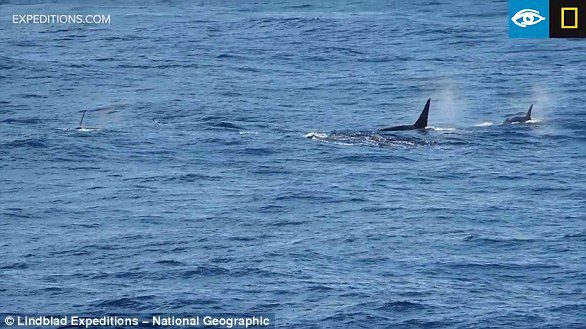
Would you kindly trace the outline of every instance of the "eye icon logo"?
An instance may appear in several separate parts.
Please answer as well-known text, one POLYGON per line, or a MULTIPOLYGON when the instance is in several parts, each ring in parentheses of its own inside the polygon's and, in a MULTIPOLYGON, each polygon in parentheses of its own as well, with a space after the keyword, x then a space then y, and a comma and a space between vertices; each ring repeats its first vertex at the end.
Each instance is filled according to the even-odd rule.
POLYGON ((545 20, 546 18, 540 15, 539 11, 532 9, 522 9, 515 14, 511 19, 513 23, 520 27, 525 28, 529 26, 535 25, 545 20))

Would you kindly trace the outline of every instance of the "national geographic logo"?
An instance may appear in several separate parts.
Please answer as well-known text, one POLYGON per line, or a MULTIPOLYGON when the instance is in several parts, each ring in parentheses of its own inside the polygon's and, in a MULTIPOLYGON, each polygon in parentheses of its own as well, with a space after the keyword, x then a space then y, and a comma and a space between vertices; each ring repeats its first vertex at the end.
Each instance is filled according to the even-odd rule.
POLYGON ((586 38, 586 0, 550 0, 550 38, 586 38))
POLYGON ((586 0, 509 0, 509 36, 512 38, 586 38, 586 0))

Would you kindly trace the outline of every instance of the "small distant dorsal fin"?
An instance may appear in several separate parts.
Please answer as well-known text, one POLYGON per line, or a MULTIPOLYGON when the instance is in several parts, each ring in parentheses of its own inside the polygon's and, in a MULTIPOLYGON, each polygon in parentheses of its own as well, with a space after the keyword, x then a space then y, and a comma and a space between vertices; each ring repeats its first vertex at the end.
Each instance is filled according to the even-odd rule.
POLYGON ((81 121, 80 119, 79 127, 80 129, 83 128, 83 121, 87 110, 84 110, 82 114, 81 121))
POLYGON ((529 109, 526 115, 526 119, 529 120, 531 120, 531 116, 532 112, 533 104, 532 104, 529 109))
POLYGON ((427 127, 429 110, 430 106, 431 99, 432 98, 428 99, 426 104, 420 116, 416 122, 415 121, 414 127, 417 129, 423 129, 427 127))

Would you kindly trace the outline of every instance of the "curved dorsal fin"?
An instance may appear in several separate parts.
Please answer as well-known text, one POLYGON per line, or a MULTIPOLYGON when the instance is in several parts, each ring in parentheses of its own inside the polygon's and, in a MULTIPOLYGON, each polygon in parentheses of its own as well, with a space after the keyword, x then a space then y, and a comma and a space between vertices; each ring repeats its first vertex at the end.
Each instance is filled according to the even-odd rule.
POLYGON ((526 119, 529 120, 531 120, 531 116, 533 105, 534 104, 532 104, 529 109, 526 115, 526 119))
POLYGON ((429 110, 430 106, 431 99, 432 98, 428 99, 426 104, 420 116, 416 122, 415 121, 414 127, 417 129, 423 129, 427 127, 429 110))

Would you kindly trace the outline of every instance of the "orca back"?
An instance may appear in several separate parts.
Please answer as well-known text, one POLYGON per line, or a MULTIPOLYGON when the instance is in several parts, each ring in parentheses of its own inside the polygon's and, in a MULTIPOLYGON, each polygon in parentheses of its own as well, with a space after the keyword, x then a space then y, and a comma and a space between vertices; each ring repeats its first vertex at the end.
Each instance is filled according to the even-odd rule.
POLYGON ((390 131, 402 131, 413 130, 418 129, 411 125, 404 125, 402 126, 397 126, 380 129, 379 131, 383 132, 390 131))

